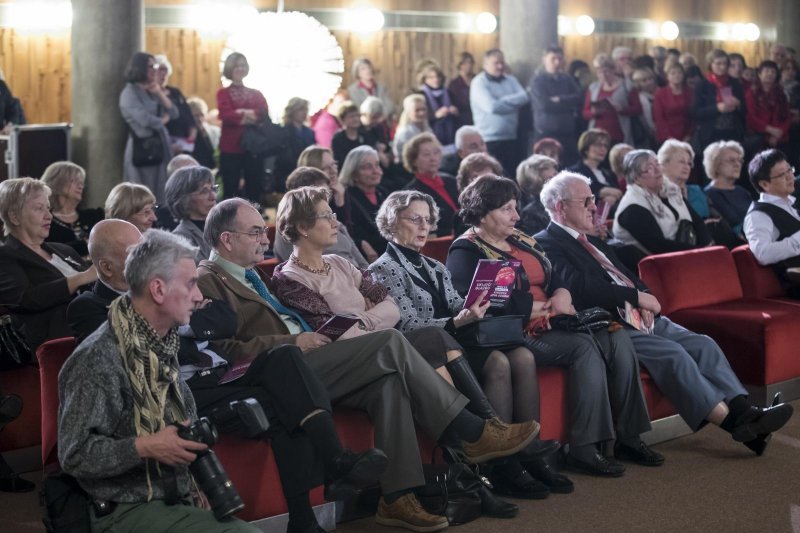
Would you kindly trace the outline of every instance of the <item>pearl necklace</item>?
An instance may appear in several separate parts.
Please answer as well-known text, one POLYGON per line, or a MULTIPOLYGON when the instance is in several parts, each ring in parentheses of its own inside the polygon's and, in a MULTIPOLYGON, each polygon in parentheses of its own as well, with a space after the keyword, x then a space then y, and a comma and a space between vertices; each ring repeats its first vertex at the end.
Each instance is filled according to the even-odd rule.
POLYGON ((312 268, 301 261, 296 255, 292 254, 290 257, 290 261, 297 265, 299 267, 311 273, 315 274, 324 275, 326 276, 330 273, 331 267, 330 263, 329 263, 323 259, 323 267, 319 269, 312 268))

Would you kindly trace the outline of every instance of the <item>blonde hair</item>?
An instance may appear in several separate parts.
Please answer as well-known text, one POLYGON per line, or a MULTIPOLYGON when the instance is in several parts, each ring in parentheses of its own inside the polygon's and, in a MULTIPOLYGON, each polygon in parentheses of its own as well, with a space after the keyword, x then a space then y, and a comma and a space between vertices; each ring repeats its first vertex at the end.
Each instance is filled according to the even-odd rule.
POLYGON ((320 201, 329 202, 329 192, 328 187, 316 187, 307 186, 287 191, 279 203, 277 210, 277 231, 285 238, 294 244, 300 237, 302 228, 311 228, 316 222, 316 206, 320 201))
POLYGON ((286 125, 290 123, 292 119, 292 115, 296 112, 304 108, 308 111, 309 105, 309 101, 299 97, 292 97, 288 102, 284 110, 282 120, 282 124, 286 125))
POLYGON ((737 141, 717 141, 707 146, 703 153, 703 167, 709 179, 713 180, 717 178, 719 164, 718 163, 720 156, 724 150, 731 150, 737 153, 740 157, 744 157, 744 149, 737 141))
MULTIPOLYGON (((411 121, 410 115, 413 114, 415 105, 421 102, 427 106, 424 94, 413 93, 405 97, 403 101, 403 110, 398 120, 397 129, 407 126, 411 121)), ((424 121, 423 131, 431 131, 430 127, 427 120, 424 121)))
POLYGON ((21 177, 23 178, 8 179, 0 183, 0 220, 2 220, 4 226, 3 231, 6 236, 10 234, 13 226, 11 222, 11 216, 21 212, 26 202, 32 197, 37 194, 43 193, 50 197, 52 191, 44 182, 28 177, 21 177))
POLYGON ((558 171, 558 165, 555 160, 547 156, 538 154, 534 154, 519 164, 516 170, 516 180, 522 191, 531 194, 538 194, 541 190, 545 182, 541 174, 550 167, 558 171))
POLYGON ((79 180, 85 180, 85 172, 83 168, 76 164, 66 161, 54 162, 46 168, 40 180, 51 189, 53 193, 51 199, 51 210, 57 213, 61 208, 60 196, 67 187, 79 180))
POLYGON ((403 151, 402 155, 403 165, 405 169, 412 173, 416 173, 416 159, 418 158, 422 145, 428 143, 433 143, 441 149, 441 145, 437 138, 431 132, 424 132, 414 136, 403 145, 403 151))
POLYGON ((673 138, 670 138, 665 141, 658 151, 657 155, 659 164, 663 165, 670 161, 677 153, 682 151, 688 154, 690 159, 690 162, 694 160, 694 150, 690 144, 673 138))
POLYGON ((124 182, 115 186, 110 192, 105 202, 105 217, 108 219, 119 219, 128 221, 135 214, 142 210, 146 205, 151 204, 155 205, 156 199, 150 190, 144 185, 124 182))

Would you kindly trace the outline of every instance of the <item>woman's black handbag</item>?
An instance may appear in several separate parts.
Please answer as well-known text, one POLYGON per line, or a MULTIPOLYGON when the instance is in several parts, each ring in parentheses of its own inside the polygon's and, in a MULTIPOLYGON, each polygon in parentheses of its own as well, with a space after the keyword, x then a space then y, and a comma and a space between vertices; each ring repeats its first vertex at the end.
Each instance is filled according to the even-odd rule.
POLYGON ((493 317, 486 317, 461 327, 455 330, 455 339, 467 350, 474 348, 509 348, 524 345, 524 339, 523 330, 526 318, 522 315, 504 315, 493 317))
POLYGON ((0 317, 0 370, 12 368, 25 365, 33 364, 34 360, 34 355, 23 336, 18 332, 13 322, 10 314, 5 314, 0 317))
POLYGON ((612 319, 611 314, 603 308, 597 307, 594 307, 577 312, 575 315, 557 315, 549 318, 549 322, 552 329, 571 332, 584 333, 606 329, 610 326, 612 319))
POLYGON ((677 231, 675 236, 675 240, 680 243, 691 246, 697 246, 697 235, 692 222, 684 219, 679 222, 677 231))
POLYGON ((450 525, 466 524, 480 517, 482 513, 482 504, 481 491, 484 486, 483 478, 468 465, 462 462, 455 451, 443 445, 441 449, 446 463, 440 464, 424 464, 423 468, 426 484, 415 492, 419 501, 429 513, 446 516, 450 525))
POLYGON ((285 131, 279 126, 275 124, 268 118, 258 124, 246 126, 244 131, 240 140, 240 147, 251 155, 259 157, 270 157, 278 154, 285 148, 286 144, 285 131))
POLYGON ((155 133, 147 137, 138 137, 131 129, 132 143, 133 147, 132 152, 132 162, 135 167, 142 167, 155 166, 160 164, 164 160, 165 154, 164 144, 162 141, 162 137, 159 133, 155 133))

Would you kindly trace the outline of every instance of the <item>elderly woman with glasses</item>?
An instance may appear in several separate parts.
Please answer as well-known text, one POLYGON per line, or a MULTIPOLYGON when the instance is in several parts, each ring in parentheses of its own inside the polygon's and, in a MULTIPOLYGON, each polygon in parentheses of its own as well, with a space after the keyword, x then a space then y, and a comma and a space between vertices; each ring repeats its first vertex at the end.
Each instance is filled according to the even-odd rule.
MULTIPOLYGON (((447 258, 447 267, 451 272, 453 285, 461 296, 467 293, 480 259, 520 261, 516 283, 506 307, 490 307, 493 315, 521 315, 525 317, 526 345, 534 355, 537 366, 558 366, 567 368, 570 422, 567 464, 575 469, 606 477, 623 476, 625 465, 603 455, 599 446, 616 438, 618 457, 638 456, 637 461, 656 467, 664 458, 648 449, 640 440, 640 434, 649 429, 649 420, 642 395, 635 352, 628 336, 622 331, 598 330, 593 335, 551 328, 550 317, 575 314, 571 294, 539 245, 533 238, 516 228, 519 218, 516 208, 519 189, 513 180, 485 174, 470 184, 461 194, 461 216, 473 227, 453 242, 447 258)), ((595 199, 591 196, 573 199, 575 209, 582 205, 589 215, 595 199)))
POLYGON ((703 153, 703 165, 706 173, 711 181, 705 188, 706 193, 711 207, 715 209, 729 225, 737 236, 743 236, 742 226, 753 199, 749 192, 743 187, 737 184, 740 177, 744 160, 744 148, 736 141, 718 141, 706 147, 703 153))
POLYGON ((339 181, 346 187, 345 197, 350 209, 349 231, 352 237, 368 261, 373 261, 386 250, 386 241, 379 233, 375 221, 378 209, 386 197, 386 192, 380 186, 383 174, 377 151, 373 148, 368 146, 359 146, 348 153, 341 170, 339 181))
POLYGON ((198 247, 198 261, 209 258, 212 248, 210 244, 204 238, 205 221, 209 212, 216 204, 218 187, 214 182, 214 177, 211 171, 205 167, 199 166, 190 166, 177 169, 167 181, 166 190, 167 205, 174 218, 180 222, 172 232, 188 239, 193 245, 198 247))
POLYGON ((711 241, 708 232, 702 219, 684 199, 680 188, 669 180, 664 180, 661 168, 655 153, 649 150, 633 150, 626 155, 623 164, 623 170, 628 185, 625 194, 618 205, 613 225, 614 236, 624 244, 634 245, 647 255, 691 249, 708 245, 711 241))
POLYGON ((142 185, 127 183, 120 183, 111 190, 105 202, 105 214, 107 219, 120 219, 130 222, 143 233, 152 228, 157 219, 156 213, 158 208, 154 196, 151 191, 142 185))
MULTIPOLYGON (((369 271, 376 281, 386 286, 400 309, 399 330, 406 332, 428 327, 439 327, 458 338, 460 328, 482 318, 489 307, 477 300, 471 307, 464 307, 464 300, 453 287, 449 272, 443 264, 421 253, 432 229, 438 223, 439 209, 429 195, 416 191, 397 191, 390 195, 380 209, 377 218, 378 227, 389 242, 386 252, 370 266, 369 271)), ((479 377, 490 405, 505 422, 539 419, 539 396, 534 357, 529 349, 522 345, 500 349, 474 347, 466 352, 465 357, 474 372, 479 377)), ((501 494, 530 496, 550 491, 563 493, 572 492, 573 486, 569 480, 553 471, 543 459, 524 464, 535 480, 525 474, 518 463, 495 469, 492 476, 492 482, 501 494), (545 487, 534 480, 545 482, 545 487)), ((465 364, 461 358, 447 364, 451 366, 465 364)))

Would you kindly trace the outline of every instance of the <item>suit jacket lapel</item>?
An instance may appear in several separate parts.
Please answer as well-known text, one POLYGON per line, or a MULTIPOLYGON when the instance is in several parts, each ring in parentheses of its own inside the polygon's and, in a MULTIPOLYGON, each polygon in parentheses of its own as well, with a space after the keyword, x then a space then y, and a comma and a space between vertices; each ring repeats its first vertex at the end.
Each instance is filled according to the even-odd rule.
MULTIPOLYGON (((547 230, 553 238, 561 243, 561 245, 567 247, 567 252, 571 255, 575 256, 576 264, 587 264, 599 274, 612 283, 614 281, 602 265, 574 238, 559 226, 551 222, 548 226, 547 230)), ((605 253, 602 249, 600 250, 605 253)))
POLYGON ((253 301, 260 304, 274 312, 264 299, 252 290, 242 284, 221 267, 209 260, 203 260, 200 265, 209 270, 231 291, 241 298, 253 301))
MULTIPOLYGON (((36 253, 28 247, 23 244, 17 239, 10 234, 6 240, 7 245, 17 253, 19 257, 37 267, 43 268, 58 276, 64 276, 59 270, 49 262, 36 253)), ((47 251, 64 259, 64 257, 53 249, 45 244, 43 244, 43 248, 47 251)), ((71 265, 72 260, 68 261, 71 265)))

